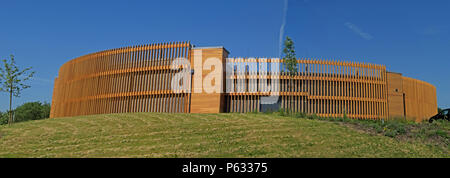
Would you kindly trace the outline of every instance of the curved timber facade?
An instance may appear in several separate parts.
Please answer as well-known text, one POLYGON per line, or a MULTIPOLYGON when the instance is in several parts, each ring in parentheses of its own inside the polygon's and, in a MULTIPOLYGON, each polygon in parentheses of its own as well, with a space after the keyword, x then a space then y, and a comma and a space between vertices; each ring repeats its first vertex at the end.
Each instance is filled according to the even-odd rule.
POLYGON ((340 117, 344 115, 357 119, 384 119, 396 117, 405 117, 412 120, 419 121, 429 118, 437 112, 436 90, 434 86, 425 82, 403 76, 398 73, 387 72, 384 65, 326 60, 298 59, 296 75, 288 75, 281 59, 273 58, 228 58, 229 52, 222 47, 195 48, 188 42, 178 42, 127 47, 103 51, 73 59, 62 66, 55 81, 52 101, 51 118, 60 117, 112 113, 135 112, 205 113, 262 111, 282 109, 319 115, 325 117, 340 117), (190 90, 174 91, 171 82, 183 68, 172 69, 171 64, 178 58, 186 59, 190 65, 188 73, 189 82, 184 82, 190 90), (269 96, 277 98, 276 102, 268 104, 262 101, 269 96), (219 61, 220 64, 208 65, 212 61, 219 61))
MULTIPOLYGON (((298 59, 298 71, 296 75, 291 76, 281 70, 264 77, 258 76, 258 72, 248 72, 244 75, 246 80, 255 80, 263 78, 273 78, 278 77, 279 85, 279 99, 274 108, 286 108, 291 111, 297 112, 312 113, 325 117, 341 117, 346 113, 348 117, 353 118, 369 119, 388 118, 387 97, 386 86, 387 74, 385 66, 368 64, 355 63, 321 60, 298 59)), ((260 111, 260 97, 264 96, 264 92, 251 92, 250 86, 246 86, 247 90, 240 92, 230 93, 227 98, 227 107, 229 112, 247 112, 260 111)), ((230 62, 251 63, 269 62, 273 65, 282 66, 282 60, 272 59, 262 61, 258 59, 247 60, 243 59, 231 59, 230 62)), ((239 76, 232 76, 233 82, 238 85, 239 76)))
POLYGON ((174 94, 171 92, 168 78, 172 77, 176 71, 170 70, 170 61, 178 57, 188 57, 190 47, 190 43, 171 43, 167 44, 146 45, 121 48, 94 53, 74 59, 63 65, 60 69, 58 78, 55 81, 52 103, 51 117, 57 117, 112 113, 135 112, 188 112, 189 93, 180 93, 174 94))

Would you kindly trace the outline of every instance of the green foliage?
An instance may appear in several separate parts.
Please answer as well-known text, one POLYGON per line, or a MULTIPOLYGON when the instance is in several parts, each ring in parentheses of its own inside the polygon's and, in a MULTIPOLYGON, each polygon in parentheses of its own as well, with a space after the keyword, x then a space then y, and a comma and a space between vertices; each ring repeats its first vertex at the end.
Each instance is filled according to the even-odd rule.
POLYGON ((2 60, 4 66, 0 66, 0 92, 6 92, 10 94, 10 106, 9 113, 10 117, 9 118, 8 123, 12 123, 13 122, 12 117, 12 97, 20 97, 21 91, 25 89, 30 87, 31 86, 25 84, 24 82, 28 80, 33 76, 35 72, 30 70, 33 69, 30 67, 23 70, 19 69, 15 63, 15 59, 13 55, 10 56, 10 62, 5 59, 2 60))
POLYGON ((389 122, 381 123, 381 127, 382 125, 384 128, 384 134, 385 136, 394 137, 398 135, 402 135, 406 133, 407 133, 406 128, 406 123, 402 121, 391 121, 389 122))
POLYGON ((278 114, 281 116, 289 116, 289 112, 288 112, 283 108, 281 108, 278 110, 278 114))
POLYGON ((435 135, 448 139, 450 138, 447 132, 446 132, 443 130, 439 129, 435 131, 435 135))
MULTIPOLYGON (((36 102, 28 102, 16 108, 15 112, 14 113, 14 118, 15 122, 20 122, 32 120, 38 120, 48 118, 50 114, 50 104, 46 103, 36 102)), ((8 114, 6 113, 0 113, 0 125, 3 125, 8 123, 8 114)))
POLYGON ((399 134, 394 130, 387 130, 384 135, 390 137, 394 138, 395 137, 399 134))
POLYGON ((288 87, 290 91, 293 91, 293 76, 297 75, 298 70, 297 68, 298 62, 297 64, 297 59, 295 51, 294 43, 291 38, 290 38, 287 36, 284 42, 284 47, 283 51, 284 55, 283 60, 286 68, 290 77, 288 87))
POLYGON ((448 146, 450 143, 450 122, 445 120, 439 120, 432 123, 425 122, 417 123, 410 121, 403 117, 399 118, 392 118, 386 121, 382 120, 364 120, 352 119, 348 118, 346 114, 342 117, 333 118, 329 117, 320 117, 315 114, 297 113, 287 112, 281 109, 276 113, 280 116, 296 118, 304 118, 312 120, 319 120, 333 122, 340 122, 355 125, 361 128, 365 128, 379 134, 389 137, 395 138, 401 136, 405 136, 409 138, 414 137, 412 138, 430 139, 438 145, 444 145, 448 146))
POLYGON ((30 87, 30 86, 23 83, 25 81, 29 80, 33 76, 35 72, 31 71, 32 68, 30 67, 23 70, 20 70, 16 65, 15 59, 13 55, 9 56, 11 58, 9 62, 5 59, 2 60, 3 64, 3 65, 0 69, 0 80, 1 84, 0 87, 0 91, 11 93, 16 97, 20 96, 22 90, 30 87))
POLYGON ((423 123, 421 129, 420 129, 418 137, 425 138, 429 138, 438 137, 443 138, 443 139, 447 145, 450 144, 450 131, 449 133, 450 127, 450 122, 445 120, 438 120, 431 123, 423 123))
POLYGON ((50 109, 50 104, 46 103, 43 104, 39 102, 28 102, 16 108, 15 113, 15 122, 19 122, 31 120, 35 120, 44 119, 49 117, 50 109))
POLYGON ((270 109, 263 112, 265 114, 272 114, 276 111, 270 109))
POLYGON ((316 115, 316 114, 312 114, 307 116, 308 119, 311 119, 316 120, 321 118, 316 115))
POLYGON ((6 113, 0 112, 0 125, 4 125, 8 123, 8 114, 6 113))
POLYGON ((377 133, 381 133, 385 130, 384 129, 380 124, 372 123, 368 126, 374 128, 374 129, 377 133))
POLYGON ((295 117, 298 118, 306 118, 307 116, 307 114, 302 112, 297 112, 299 113, 295 113, 295 117))
POLYGON ((285 42, 284 40, 284 47, 283 51, 284 55, 283 59, 287 69, 288 70, 290 75, 296 75, 297 71, 297 60, 295 50, 294 43, 291 38, 290 39, 287 35, 285 42))

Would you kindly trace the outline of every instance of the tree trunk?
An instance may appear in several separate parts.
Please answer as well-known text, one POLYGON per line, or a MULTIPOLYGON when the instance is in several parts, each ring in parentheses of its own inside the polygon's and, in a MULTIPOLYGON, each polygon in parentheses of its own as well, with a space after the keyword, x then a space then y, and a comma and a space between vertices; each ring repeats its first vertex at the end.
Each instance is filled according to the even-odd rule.
POLYGON ((9 125, 11 125, 13 120, 12 105, 12 96, 13 92, 12 90, 13 88, 11 84, 10 93, 10 98, 9 113, 10 117, 9 118, 9 123, 8 121, 9 125))
MULTIPOLYGON (((293 96, 292 93, 288 96, 290 96, 290 102, 291 100, 290 105, 290 109, 292 114, 294 111, 293 105, 294 101, 293 103, 293 98, 294 94, 293 96)), ((290 87, 289 85, 290 89, 290 92, 293 92, 293 85, 292 83, 293 77, 291 74, 290 79, 290 85, 289 83, 290 87)))

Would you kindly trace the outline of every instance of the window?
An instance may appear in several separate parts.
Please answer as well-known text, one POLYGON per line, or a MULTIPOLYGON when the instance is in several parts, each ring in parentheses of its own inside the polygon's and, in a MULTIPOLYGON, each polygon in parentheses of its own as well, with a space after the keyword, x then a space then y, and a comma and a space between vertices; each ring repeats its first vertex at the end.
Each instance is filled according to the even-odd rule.
POLYGON ((442 113, 444 115, 448 115, 449 114, 449 110, 443 110, 442 113))

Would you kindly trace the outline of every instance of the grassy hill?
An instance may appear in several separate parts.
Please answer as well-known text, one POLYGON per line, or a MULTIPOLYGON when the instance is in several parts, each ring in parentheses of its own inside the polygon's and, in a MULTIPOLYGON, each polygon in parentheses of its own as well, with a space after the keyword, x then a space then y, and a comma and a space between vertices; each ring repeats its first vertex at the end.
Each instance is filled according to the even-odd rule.
POLYGON ((0 157, 445 157, 449 157, 448 150, 418 142, 403 141, 380 135, 369 134, 359 130, 339 124, 325 121, 291 118, 274 115, 260 114, 174 114, 152 113, 134 113, 130 114, 114 114, 51 119, 19 123, 9 126, 0 126, 0 157))

